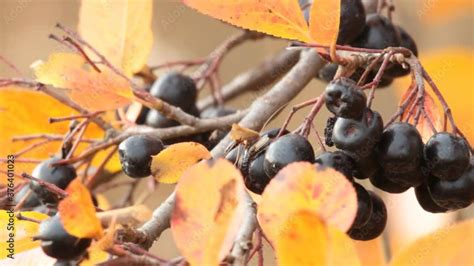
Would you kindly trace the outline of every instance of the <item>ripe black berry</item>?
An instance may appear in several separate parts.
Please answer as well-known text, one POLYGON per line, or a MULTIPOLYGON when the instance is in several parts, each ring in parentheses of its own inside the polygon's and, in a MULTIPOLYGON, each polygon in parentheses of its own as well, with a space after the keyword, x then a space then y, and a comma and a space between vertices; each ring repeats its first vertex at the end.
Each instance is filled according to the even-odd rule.
MULTIPOLYGON (((39 206, 41 203, 36 194, 34 193, 30 193, 29 197, 24 202, 22 206, 22 209, 30 209, 39 206)), ((29 186, 24 186, 16 193, 14 198, 15 202, 15 205, 19 205, 17 204, 22 200, 25 195, 31 191, 29 186)))
POLYGON ((438 205, 433 199, 426 183, 424 183, 414 188, 415 189, 415 193, 417 200, 419 204, 425 211, 433 213, 442 213, 447 211, 449 209, 446 209, 438 205))
MULTIPOLYGON (((168 118, 158 111, 153 109, 148 112, 145 120, 145 124, 152 127, 157 128, 165 128, 177 126, 179 125, 179 122, 172 120, 168 118)), ((195 105, 193 105, 189 110, 185 110, 186 112, 187 113, 192 115, 196 117, 200 117, 199 111, 195 105)))
POLYGON ((396 33, 396 30, 393 24, 385 17, 381 16, 377 14, 371 14, 367 16, 366 23, 366 28, 352 44, 352 46, 357 47, 375 49, 383 49, 389 47, 397 47, 399 44, 396 33))
POLYGON ((332 141, 332 137, 334 125, 337 119, 337 117, 333 116, 335 117, 329 117, 326 122, 326 126, 324 130, 325 142, 326 145, 330 147, 334 146, 334 142, 332 141))
POLYGON ((337 116, 345 118, 351 118, 358 119, 361 117, 366 106, 366 102, 367 100, 365 94, 356 84, 353 80, 346 78, 340 78, 330 82, 326 88, 325 93, 325 100, 326 106, 330 112, 337 116))
POLYGON ((377 159, 379 164, 383 167, 385 172, 394 173, 405 173, 413 171, 420 168, 423 156, 423 144, 422 139, 417 129, 412 125, 408 123, 397 122, 392 124, 386 128, 382 135, 381 139, 377 146, 377 159))
POLYGON ((351 156, 351 153, 348 153, 349 157, 350 155, 354 162, 354 171, 353 176, 358 179, 365 179, 371 177, 380 167, 377 162, 375 158, 375 154, 373 153, 366 157, 362 158, 361 158, 357 156, 351 156))
POLYGON ((369 190, 370 197, 372 202, 372 212, 369 219, 366 224, 358 228, 351 228, 348 232, 348 234, 352 239, 365 241, 373 239, 381 235, 386 226, 387 220, 387 212, 386 207, 382 199, 377 195, 369 190))
POLYGON ((341 0, 340 24, 339 31, 337 42, 337 44, 346 44, 350 43, 357 38, 359 34, 363 33, 366 23, 366 17, 364 7, 361 0, 341 0))
POLYGON ((277 174, 280 169, 293 162, 301 161, 314 162, 314 152, 311 145, 306 138, 300 135, 296 134, 287 134, 277 139, 269 145, 268 149, 265 154, 264 169, 268 176, 273 176, 277 174))
POLYGON ((357 183, 354 182, 353 185, 355 189, 357 195, 358 205, 357 213, 351 228, 359 228, 365 225, 369 220, 373 210, 372 211, 373 205, 372 200, 370 195, 368 191, 361 185, 357 183))
POLYGON ((378 169, 376 173, 369 177, 372 184, 373 185, 378 188, 387 192, 392 193, 402 193, 409 189, 410 185, 405 184, 397 183, 388 178, 387 177, 384 172, 383 169, 378 169))
POLYGON ((338 149, 341 149, 350 152, 353 158, 356 157, 365 158, 371 154, 375 146, 381 137, 383 129, 383 122, 379 113, 370 109, 366 109, 361 120, 350 119, 339 117, 336 121, 334 126, 332 139, 338 149))
MULTIPOLYGON (((44 161, 36 166, 32 173, 33 176, 49 183, 51 183, 62 189, 66 189, 66 188, 71 181, 77 177, 76 172, 73 166, 69 165, 63 165, 53 166, 54 163, 58 162, 61 158, 54 157, 45 161, 44 161)), ((30 188, 43 203, 56 203, 57 199, 56 195, 51 192, 40 186, 38 182, 32 180, 29 184, 30 188)))
POLYGON ((170 72, 165 74, 156 80, 152 86, 150 92, 153 96, 161 99, 172 105, 179 107, 185 111, 189 111, 195 104, 197 97, 197 89, 194 80, 189 77, 184 75, 177 72, 170 72))
POLYGON ((464 208, 470 205, 474 200, 474 166, 472 163, 465 172, 458 179, 453 181, 441 180, 435 177, 429 178, 429 183, 428 187, 431 195, 434 201, 438 205, 442 207, 450 210, 454 210, 464 208))
POLYGON ((41 247, 45 254, 60 260, 68 260, 77 258, 82 255, 91 244, 91 239, 79 239, 67 233, 61 223, 59 215, 56 215, 41 222, 39 228, 39 235, 33 238, 36 240, 41 240, 41 247))
POLYGON ((315 162, 316 163, 324 167, 330 167, 338 171, 344 175, 348 180, 353 181, 354 162, 353 162, 352 158, 343 152, 339 151, 333 152, 324 152, 316 157, 315 162))
POLYGON ((465 140, 447 132, 441 132, 432 136, 425 145, 424 152, 424 156, 426 164, 432 175, 444 180, 454 181, 465 172, 469 165, 469 147, 465 140))
POLYGON ((248 189, 255 193, 260 194, 264 191, 265 187, 266 187, 272 178, 268 177, 264 170, 265 153, 262 153, 255 158, 255 159, 250 162, 248 175, 245 179, 245 183, 248 189))
POLYGON ((123 171, 129 176, 135 178, 139 178, 148 176, 152 173, 150 169, 152 158, 151 156, 157 154, 165 148, 161 140, 157 139, 147 136, 142 135, 140 136, 132 136, 123 141, 119 146, 119 156, 123 171))
MULTIPOLYGON (((273 128, 260 133, 260 137, 267 136, 271 139, 273 139, 278 136, 279 132, 280 132, 281 128, 273 128)), ((282 133, 282 136, 287 134, 290 133, 286 128, 282 133)))

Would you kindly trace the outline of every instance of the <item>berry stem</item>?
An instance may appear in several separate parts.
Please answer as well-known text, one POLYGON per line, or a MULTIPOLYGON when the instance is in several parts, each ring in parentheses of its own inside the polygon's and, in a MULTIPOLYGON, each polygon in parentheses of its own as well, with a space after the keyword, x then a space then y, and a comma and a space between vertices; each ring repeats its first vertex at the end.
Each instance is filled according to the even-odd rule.
POLYGON ((53 123, 67 121, 83 118, 85 118, 89 119, 103 113, 103 111, 98 111, 96 112, 87 114, 83 114, 68 116, 63 117, 49 118, 49 123, 53 123))
POLYGON ((303 108, 314 104, 318 101, 321 96, 318 97, 293 106, 289 114, 285 120, 277 136, 277 138, 281 137, 287 128, 289 123, 294 115, 297 111, 303 108))
POLYGON ((16 218, 19 220, 27 221, 37 223, 37 224, 41 223, 41 221, 36 219, 27 217, 21 214, 21 212, 20 212, 16 214, 16 218))
POLYGON ((48 191, 53 193, 59 197, 60 198, 64 198, 68 196, 68 193, 64 190, 51 183, 45 181, 32 176, 26 173, 22 173, 21 175, 23 178, 35 181, 42 187, 43 187, 48 190, 48 191))

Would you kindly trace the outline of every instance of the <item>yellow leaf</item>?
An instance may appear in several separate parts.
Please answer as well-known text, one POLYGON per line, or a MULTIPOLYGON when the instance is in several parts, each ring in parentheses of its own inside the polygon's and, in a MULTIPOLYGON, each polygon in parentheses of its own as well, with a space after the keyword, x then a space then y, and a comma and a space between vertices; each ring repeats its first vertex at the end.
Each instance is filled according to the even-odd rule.
MULTIPOLYGON (((30 249, 26 251, 20 252, 15 254, 15 259, 13 260, 9 258, 2 259, 0 258, 0 265, 17 265, 26 266, 49 265, 54 265, 57 260, 53 258, 46 255, 40 247, 35 247, 37 248, 30 249)), ((38 243, 39 246, 39 240, 38 243)))
POLYGON ((79 265, 84 266, 91 266, 98 265, 106 261, 110 258, 110 254, 102 250, 96 245, 92 245, 88 250, 88 255, 86 259, 82 261, 81 261, 79 265))
POLYGON ((81 55, 72 53, 54 53, 49 56, 48 61, 35 63, 33 67, 37 80, 43 83, 51 85, 60 88, 67 89, 66 92, 70 95, 72 100, 79 104, 86 109, 91 111, 112 110, 126 105, 130 103, 133 96, 132 90, 128 81, 114 73, 107 68, 102 68, 100 73, 90 66, 87 62, 81 55))
POLYGON ((102 226, 99 219, 96 217, 95 208, 92 201, 91 195, 87 188, 83 185, 79 179, 74 179, 68 186, 66 190, 68 195, 65 199, 61 200, 58 207, 58 211, 60 215, 61 222, 68 233, 78 238, 100 238, 103 234, 102 226))
MULTIPOLYGON (((33 236, 37 235, 39 228, 39 224, 31 221, 19 220, 16 217, 16 213, 5 210, 0 210, 0 225, 2 229, 0 231, 0 239, 2 239, 0 243, 0 259, 6 258, 10 254, 9 248, 12 248, 14 254, 14 258, 16 258, 16 254, 32 249, 39 246, 41 242, 32 240, 33 236), (10 234, 15 234, 12 238, 10 234), (9 246, 13 243, 13 247, 9 246)), ((42 221, 49 217, 43 213, 29 212, 21 212, 21 215, 30 218, 42 221)))
MULTIPOLYGON (((458 126, 468 139, 470 143, 474 143, 474 120, 472 102, 474 98, 474 91, 472 87, 474 83, 474 70, 473 51, 460 48, 448 48, 448 49, 433 51, 429 53, 421 55, 421 62, 429 74, 437 85, 451 108, 453 116, 458 126)), ((396 81, 396 86, 400 96, 408 88, 411 82, 411 77, 405 77, 396 81)), ((428 83, 425 88, 429 91, 428 83)), ((439 104, 436 98, 435 103, 439 104)))
POLYGON ((171 145, 153 157, 151 168, 152 174, 158 182, 168 184, 176 183, 183 174, 186 169, 195 164, 201 160, 211 158, 210 152, 201 144, 193 142, 183 142, 171 145))
POLYGON ((341 0, 314 0, 311 8, 310 27, 310 31, 312 39, 317 43, 323 45, 331 46, 335 45, 338 37, 340 18, 341 0))
POLYGON ((213 161, 204 161, 189 168, 181 178, 176 188, 176 200, 171 220, 171 229, 174 240, 181 253, 191 265, 217 265, 228 253, 241 224, 245 209, 245 188, 241 174, 231 163, 224 159, 218 159, 213 161))
POLYGON ((358 254, 362 265, 367 266, 385 266, 386 264, 383 245, 382 241, 382 237, 378 237, 369 241, 358 241, 354 240, 353 242, 358 254))
POLYGON ((309 163, 303 162, 297 162, 289 165, 280 171, 270 182, 263 193, 258 210, 257 215, 260 225, 268 238, 273 242, 282 229, 283 222, 287 219, 288 215, 300 210, 306 210, 315 211, 325 223, 336 227, 345 232, 350 228, 357 212, 357 197, 354 189, 350 182, 340 173, 332 169, 326 169, 322 170, 309 163))
POLYGON ((231 1, 211 0, 182 0, 185 4, 195 9, 204 14, 224 21, 236 26, 272 35, 277 37, 305 42, 309 42, 310 38, 309 29, 301 11, 297 0, 268 0, 264 1, 250 0, 235 0, 231 1))
POLYGON ((468 220, 438 230, 432 233, 418 239, 393 257, 391 264, 392 266, 417 265, 474 265, 474 256, 472 249, 474 246, 474 220, 468 220))
POLYGON ((127 76, 131 76, 134 73, 138 72, 146 63, 151 51, 153 40, 153 35, 151 27, 153 7, 153 0, 128 0, 110 1, 82 0, 79 15, 79 23, 78 27, 80 35, 116 66, 122 69, 127 76))

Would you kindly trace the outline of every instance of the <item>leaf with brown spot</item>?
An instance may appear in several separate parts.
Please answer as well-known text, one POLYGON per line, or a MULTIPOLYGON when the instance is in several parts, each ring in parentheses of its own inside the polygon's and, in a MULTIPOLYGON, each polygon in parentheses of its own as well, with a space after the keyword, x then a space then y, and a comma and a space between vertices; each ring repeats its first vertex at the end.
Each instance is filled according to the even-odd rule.
POLYGON ((91 195, 87 188, 83 185, 79 179, 74 179, 68 186, 66 190, 68 196, 59 202, 58 210, 62 224, 67 232, 72 235, 79 238, 100 238, 103 234, 103 230, 100 221, 96 216, 95 208, 93 204, 91 195))
POLYGON ((173 237, 177 246, 181 253, 191 265, 217 265, 227 254, 232 246, 244 214, 245 206, 245 188, 241 174, 231 163, 223 159, 218 159, 214 161, 205 161, 188 168, 179 181, 176 187, 176 200, 171 220, 171 228, 173 237))
POLYGON ((309 163, 303 162, 297 162, 289 165, 284 168, 270 181, 263 194, 258 210, 258 219, 261 226, 267 237, 273 242, 277 237, 280 231, 284 229, 283 224, 288 218, 288 216, 300 210, 307 210, 316 212, 321 218, 324 223, 335 227, 344 232, 351 227, 357 211, 357 197, 354 189, 350 182, 340 173, 332 169, 320 169, 309 163))
POLYGON ((201 160, 211 158, 210 152, 201 144, 194 142, 183 142, 171 145, 152 158, 151 169, 152 174, 159 183, 172 184, 178 182, 184 171, 201 160))

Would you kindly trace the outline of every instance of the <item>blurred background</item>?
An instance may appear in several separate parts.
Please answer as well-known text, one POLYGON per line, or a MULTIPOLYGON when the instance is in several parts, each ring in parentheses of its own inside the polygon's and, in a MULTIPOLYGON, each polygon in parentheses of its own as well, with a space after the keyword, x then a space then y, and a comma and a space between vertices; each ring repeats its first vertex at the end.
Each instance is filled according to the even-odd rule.
MULTIPOLYGON (((474 74, 473 63, 474 26, 473 2, 469 0, 397 0, 395 4, 394 22, 403 26, 416 40, 422 59, 438 55, 451 55, 455 53, 462 53, 469 64, 457 65, 458 61, 445 61, 450 68, 444 72, 455 73, 456 68, 466 68, 470 76, 460 77, 466 81, 462 84, 467 95, 462 95, 472 103, 474 86, 471 78, 474 74)), ((26 76, 31 76, 30 64, 36 60, 46 59, 49 53, 65 49, 48 38, 48 34, 55 31, 54 26, 58 21, 70 28, 76 28, 78 18, 79 0, 0 0, 0 54, 15 64, 26 76)), ((200 14, 184 6, 179 1, 155 0, 154 5, 153 31, 155 36, 153 49, 148 65, 154 65, 172 60, 200 58, 208 55, 218 44, 238 30, 209 17, 200 14)), ((384 195, 389 211, 389 223, 386 238, 395 252, 418 236, 457 219, 464 219, 473 213, 472 206, 465 211, 448 214, 433 214, 424 212, 417 204, 413 191, 410 190, 401 195, 384 195)), ((248 42, 234 50, 225 58, 220 71, 221 79, 224 84, 240 73, 253 66, 287 46, 286 41, 267 38, 256 42, 248 42)), ((379 90, 373 107, 386 118, 395 112, 400 93, 396 87, 407 83, 395 82, 391 87, 379 90)), ((291 106, 318 95, 325 87, 324 83, 314 80, 289 106, 269 127, 281 125, 287 111, 291 106)), ((152 252, 166 258, 175 258, 179 254, 172 241, 170 231, 166 231, 154 246, 152 252)), ((160 184, 159 189, 144 202, 152 209, 160 204, 169 194, 174 187, 160 184)), ((229 106, 238 108, 246 106, 262 93, 251 92, 238 99, 229 102, 229 106)), ((105 195, 112 204, 125 190, 115 189, 105 195)), ((316 124, 318 129, 323 129, 328 114, 325 110, 317 117, 316 124)), ((290 128, 294 130, 309 110, 303 110, 293 119, 290 128)), ((3 64, 0 64, 0 77, 12 77, 16 74, 3 64)), ((266 265, 273 265, 273 256, 266 252, 266 265)), ((133 197, 139 197, 147 182, 143 182, 133 197)), ((434 78, 455 80, 440 73, 434 78)), ((472 117, 474 112, 471 106, 465 115, 472 117)), ((314 143, 315 149, 319 146, 314 143)), ((454 90, 459 88, 448 88, 454 90)))

